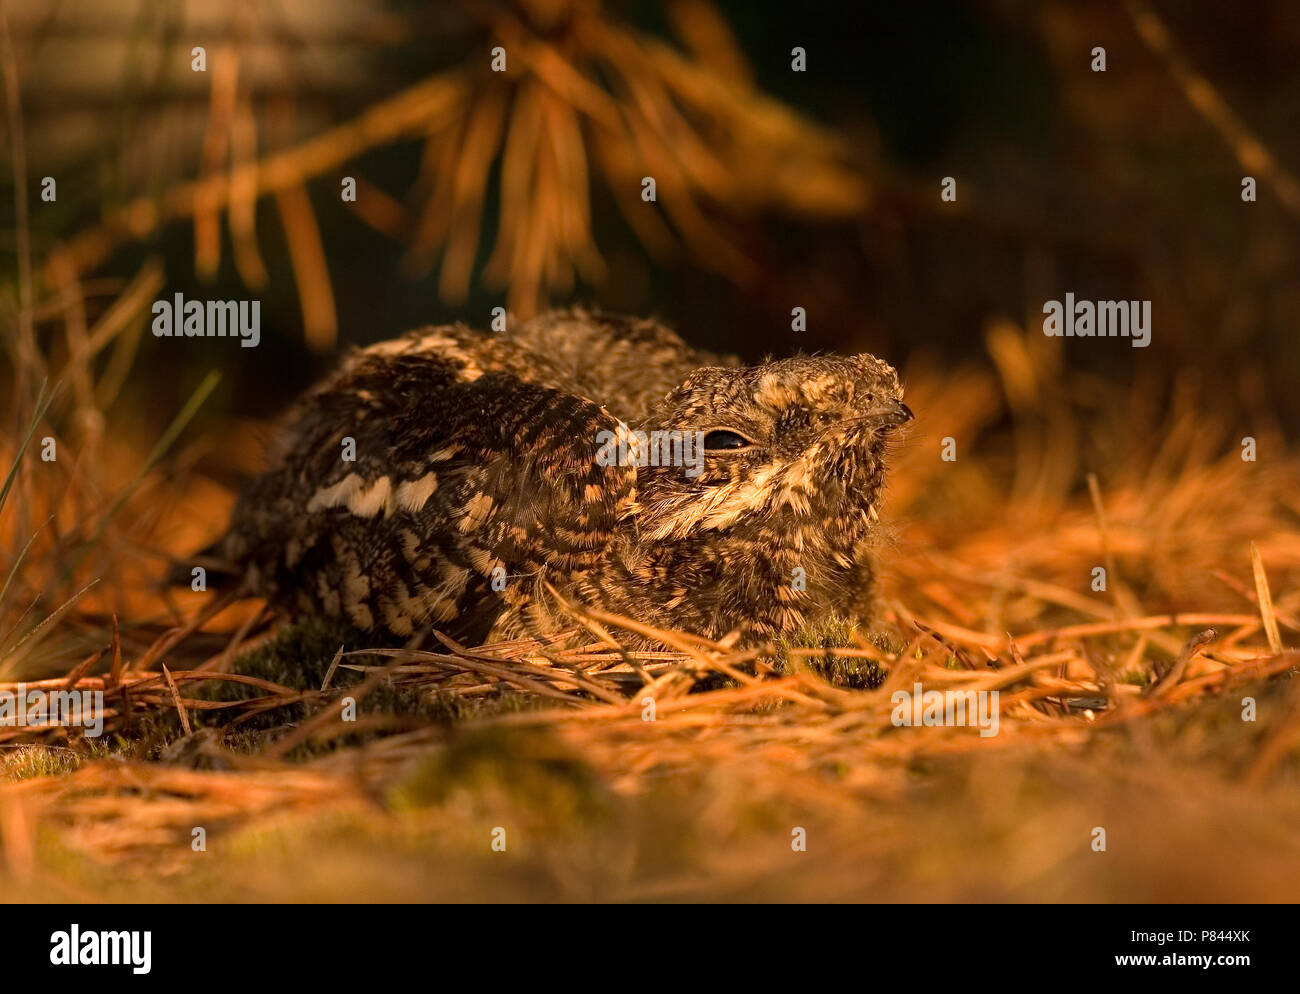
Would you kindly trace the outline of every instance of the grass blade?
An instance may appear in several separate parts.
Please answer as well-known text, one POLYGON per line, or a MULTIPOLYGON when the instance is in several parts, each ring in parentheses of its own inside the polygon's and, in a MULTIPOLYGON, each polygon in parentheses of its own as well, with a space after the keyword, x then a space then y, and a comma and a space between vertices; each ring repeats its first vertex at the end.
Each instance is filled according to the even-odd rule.
POLYGON ((43 418, 59 388, 57 387, 47 395, 48 380, 43 380, 36 399, 34 412, 26 433, 15 455, 9 471, 0 490, 0 510, 2 510, 15 479, 23 456, 38 425, 43 418))

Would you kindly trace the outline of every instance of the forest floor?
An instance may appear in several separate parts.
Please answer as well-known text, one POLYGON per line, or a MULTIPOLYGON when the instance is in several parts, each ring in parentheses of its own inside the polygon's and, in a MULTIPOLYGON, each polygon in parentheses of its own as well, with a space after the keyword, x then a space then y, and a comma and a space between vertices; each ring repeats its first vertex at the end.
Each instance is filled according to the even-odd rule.
MULTIPOLYGON (((619 623, 592 618, 588 648, 561 654, 531 642, 468 648, 434 638, 422 647, 387 653, 321 622, 287 626, 254 604, 198 595, 160 607, 157 560, 135 553, 144 544, 179 555, 218 528, 231 494, 196 471, 194 446, 137 480, 124 513, 96 531, 95 553, 67 566, 66 535, 18 560, 4 606, 11 638, 0 644, 0 689, 102 690, 109 715, 103 735, 0 726, 0 901, 858 900, 863 901, 1295 901, 1300 894, 1300 655, 1284 648, 1300 639, 1300 464, 1271 431, 1257 428, 1251 452, 1186 389, 1161 413, 1092 383, 1049 392, 1049 362, 1014 335, 1001 340, 994 369, 909 370, 908 399, 919 419, 898 448, 886 506, 879 617, 869 630, 828 629, 764 651, 740 652, 678 632, 674 652, 630 660, 614 649, 619 623), (899 723, 916 688, 997 693, 985 726, 899 723), (105 577, 36 630, 15 608, 59 581, 72 591, 105 577)), ((46 503, 32 480, 14 487, 11 524, 63 513, 68 487, 46 503)))

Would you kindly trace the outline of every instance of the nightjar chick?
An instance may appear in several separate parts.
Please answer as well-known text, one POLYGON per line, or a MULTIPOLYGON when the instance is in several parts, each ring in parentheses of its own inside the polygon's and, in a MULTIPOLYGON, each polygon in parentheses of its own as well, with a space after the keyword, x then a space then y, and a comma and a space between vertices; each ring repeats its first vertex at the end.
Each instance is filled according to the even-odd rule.
POLYGON ((527 636, 547 637, 577 626, 562 605, 587 605, 653 625, 718 638, 739 629, 742 645, 761 642, 831 614, 864 619, 870 603, 873 543, 889 433, 911 418, 895 369, 871 355, 800 357, 751 366, 691 349, 675 334, 654 322, 568 310, 548 314, 507 333, 481 333, 461 326, 429 328, 355 352, 296 406, 266 473, 251 483, 235 508, 227 535, 210 551, 254 593, 301 614, 341 615, 362 629, 387 631, 397 642, 429 627, 471 644, 527 636))

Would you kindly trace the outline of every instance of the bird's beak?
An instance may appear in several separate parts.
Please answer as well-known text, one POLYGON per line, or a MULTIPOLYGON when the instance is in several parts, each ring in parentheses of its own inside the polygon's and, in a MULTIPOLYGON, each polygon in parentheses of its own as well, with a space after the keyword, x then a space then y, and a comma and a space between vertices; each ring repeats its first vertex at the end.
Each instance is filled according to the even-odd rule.
POLYGON ((910 408, 900 401, 891 401, 886 409, 879 415, 879 422, 883 430, 889 430, 900 426, 912 420, 914 416, 910 408))

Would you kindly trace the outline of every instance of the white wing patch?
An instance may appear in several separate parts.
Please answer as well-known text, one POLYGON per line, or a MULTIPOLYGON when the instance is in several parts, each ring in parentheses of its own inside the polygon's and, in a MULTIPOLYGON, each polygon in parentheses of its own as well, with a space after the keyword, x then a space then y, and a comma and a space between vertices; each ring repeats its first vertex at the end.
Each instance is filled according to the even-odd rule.
POLYGON ((367 518, 375 517, 381 510, 390 511, 396 509, 389 477, 386 475, 381 477, 367 490, 354 493, 347 502, 348 510, 355 515, 367 518))
POLYGON ((322 488, 315 493, 309 501, 306 509, 309 513, 345 504, 364 486, 364 481, 358 474, 352 473, 337 483, 327 487, 322 488))
POLYGON ((431 471, 418 480, 401 482, 396 490, 396 501, 403 509, 413 512, 419 512, 432 495, 436 491, 438 484, 436 472, 431 471))
POLYGON ((416 480, 404 481, 393 487, 389 476, 385 475, 369 484, 358 474, 353 473, 333 485, 321 488, 309 499, 306 510, 312 512, 345 506, 349 512, 359 517, 372 518, 381 514, 391 515, 400 509, 418 513, 437 490, 439 480, 433 471, 416 480))

